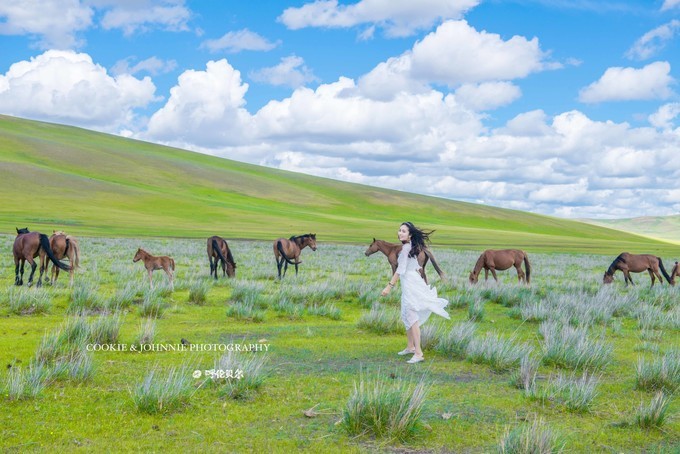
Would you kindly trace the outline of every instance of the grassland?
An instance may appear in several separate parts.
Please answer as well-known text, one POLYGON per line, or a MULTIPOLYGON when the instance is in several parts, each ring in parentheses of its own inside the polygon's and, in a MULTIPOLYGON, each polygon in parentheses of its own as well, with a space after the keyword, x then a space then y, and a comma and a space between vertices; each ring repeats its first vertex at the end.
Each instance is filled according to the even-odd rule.
POLYGON ((63 229, 78 235, 110 237, 175 237, 198 238, 221 234, 230 238, 268 239, 310 232, 316 233, 321 240, 339 243, 362 243, 372 238, 393 239, 397 225, 406 219, 437 231, 436 242, 458 248, 529 247, 533 250, 616 253, 623 251, 664 254, 680 252, 680 247, 658 241, 587 224, 521 212, 352 184, 266 168, 76 128, 0 116, 0 191, 4 197, 0 209, 0 231, 10 234, 19 226, 50 233, 54 229, 63 229))
MULTIPOLYGON (((620 275, 612 286, 602 288, 601 276, 612 257, 588 254, 546 254, 530 252, 533 270, 531 287, 517 286, 514 272, 500 272, 501 284, 469 286, 465 280, 478 253, 436 245, 434 253, 449 279, 430 278, 450 303, 451 320, 431 319, 445 333, 462 323, 472 323, 476 342, 495 337, 510 340, 511 352, 529 348, 538 363, 533 392, 517 388, 513 378, 520 365, 512 359, 507 365, 467 349, 457 356, 430 346, 424 363, 409 365, 397 354, 406 344, 402 327, 380 335, 376 321, 365 319, 375 304, 398 319, 398 292, 385 299, 377 298, 390 272, 384 256, 364 256, 364 246, 319 243, 318 251, 304 250, 299 276, 290 275, 278 282, 269 241, 229 241, 238 265, 236 279, 209 279, 204 239, 127 239, 81 238, 83 257, 73 290, 63 275, 54 287, 15 289, 10 271, 0 275, 0 384, 6 384, 12 369, 27 370, 47 336, 80 319, 92 325, 101 318, 121 321, 115 342, 132 346, 140 335, 146 301, 154 300, 164 308, 151 343, 178 345, 183 338, 194 344, 262 344, 269 350, 249 355, 266 358, 268 373, 258 389, 234 399, 204 377, 193 378, 192 371, 213 369, 220 354, 209 352, 94 352, 88 374, 53 377, 35 397, 12 398, 6 387, 3 392, 0 431, 0 450, 5 452, 106 451, 335 452, 495 452, 506 430, 529 426, 537 417, 558 434, 566 452, 592 453, 676 452, 680 444, 679 402, 671 398, 665 422, 659 427, 642 428, 635 421, 640 404, 648 405, 657 391, 639 385, 636 368, 641 359, 651 364, 680 350, 680 307, 677 289, 665 285, 649 289, 646 275, 636 275, 637 288, 624 288, 620 275), (339 422, 354 387, 361 378, 394 381, 424 380, 428 386, 418 432, 403 441, 348 434, 339 422), (135 404, 134 394, 152 369, 164 377, 173 366, 190 382, 190 393, 175 407, 153 413, 135 404), (605 362, 577 367, 547 352, 547 333, 559 321, 604 348, 605 362), (130 260, 139 245, 156 254, 172 254, 178 264, 174 292, 164 286, 165 277, 157 271, 155 291, 150 293, 143 266, 130 260), (559 375, 580 374, 585 370, 598 377, 594 397, 576 410, 556 389, 559 375), (42 302, 41 312, 16 304, 23 294, 42 302), (204 294, 204 300, 190 301, 190 293, 204 294), (473 304, 476 319, 469 320, 473 304)), ((9 250, 13 237, 0 235, 0 249, 9 250)), ((1 255, 0 268, 11 270, 11 256, 1 255)))

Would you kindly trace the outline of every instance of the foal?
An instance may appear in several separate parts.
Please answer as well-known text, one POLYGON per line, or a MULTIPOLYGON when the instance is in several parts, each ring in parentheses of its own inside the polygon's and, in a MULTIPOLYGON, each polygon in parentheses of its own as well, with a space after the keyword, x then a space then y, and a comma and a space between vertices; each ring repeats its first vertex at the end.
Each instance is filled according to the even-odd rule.
POLYGON ((139 247, 132 261, 135 262, 142 260, 147 271, 150 283, 150 288, 153 289, 152 278, 152 272, 155 270, 163 269, 167 275, 172 290, 174 290, 174 286, 173 282, 174 276, 175 264, 174 259, 167 256, 154 256, 139 247))

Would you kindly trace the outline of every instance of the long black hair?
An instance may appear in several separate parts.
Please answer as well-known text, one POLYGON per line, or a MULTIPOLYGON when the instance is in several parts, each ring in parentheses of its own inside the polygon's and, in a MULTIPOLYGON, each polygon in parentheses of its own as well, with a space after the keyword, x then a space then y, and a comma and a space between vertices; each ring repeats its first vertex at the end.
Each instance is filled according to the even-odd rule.
POLYGON ((417 227, 412 223, 407 221, 401 224, 407 227, 411 236, 411 249, 409 253, 409 257, 416 257, 427 247, 426 244, 430 242, 430 235, 435 232, 433 230, 429 231, 423 230, 417 227))

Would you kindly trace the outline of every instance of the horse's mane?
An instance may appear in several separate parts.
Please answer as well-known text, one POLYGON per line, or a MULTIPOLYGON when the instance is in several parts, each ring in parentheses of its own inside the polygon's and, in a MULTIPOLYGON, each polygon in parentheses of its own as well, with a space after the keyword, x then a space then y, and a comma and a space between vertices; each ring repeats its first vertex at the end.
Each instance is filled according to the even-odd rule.
POLYGON ((621 253, 611 264, 607 270, 606 274, 612 276, 616 270, 616 265, 621 262, 624 262, 623 255, 626 253, 621 253))
POLYGON ((296 239, 300 239, 308 237, 313 237, 314 235, 310 233, 306 234, 300 235, 295 235, 290 237, 289 240, 293 241, 296 239))

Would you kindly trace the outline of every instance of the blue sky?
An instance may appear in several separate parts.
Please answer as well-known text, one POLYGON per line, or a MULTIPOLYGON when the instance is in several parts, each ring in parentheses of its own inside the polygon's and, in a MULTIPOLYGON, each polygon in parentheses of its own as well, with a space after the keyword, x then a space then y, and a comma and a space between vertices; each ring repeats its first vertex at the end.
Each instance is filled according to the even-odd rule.
POLYGON ((32 0, 4 0, 0 8, 0 113, 81 127, 174 146, 237 160, 342 180, 563 217, 612 218, 678 214, 680 208, 680 106, 678 81, 680 60, 680 0, 627 1, 611 0, 378 0, 332 1, 32 0))

